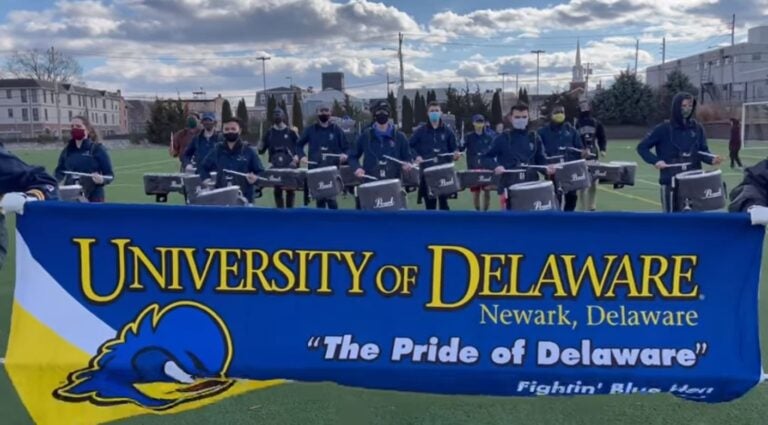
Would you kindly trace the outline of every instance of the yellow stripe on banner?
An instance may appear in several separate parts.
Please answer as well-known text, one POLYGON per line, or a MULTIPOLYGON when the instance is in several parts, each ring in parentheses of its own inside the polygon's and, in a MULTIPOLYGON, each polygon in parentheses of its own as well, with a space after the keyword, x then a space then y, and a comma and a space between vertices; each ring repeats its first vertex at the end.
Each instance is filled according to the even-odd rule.
POLYGON ((158 414, 172 414, 197 408, 214 403, 223 399, 255 390, 267 388, 286 382, 281 380, 265 381, 238 381, 224 393, 204 399, 187 403, 166 411, 154 411, 128 404, 105 406, 98 406, 86 401, 80 402, 68 402, 59 400, 53 397, 53 391, 67 382, 67 376, 72 372, 87 366, 92 356, 84 352, 62 338, 34 317, 14 301, 8 350, 5 367, 17 392, 35 423, 41 425, 81 425, 102 424, 122 419, 151 413, 158 414))
POLYGON ((636 200, 660 207, 661 203, 646 198, 633 195, 624 193, 614 190, 609 190, 598 186, 598 189, 605 192, 610 193, 627 198, 631 199, 636 200))

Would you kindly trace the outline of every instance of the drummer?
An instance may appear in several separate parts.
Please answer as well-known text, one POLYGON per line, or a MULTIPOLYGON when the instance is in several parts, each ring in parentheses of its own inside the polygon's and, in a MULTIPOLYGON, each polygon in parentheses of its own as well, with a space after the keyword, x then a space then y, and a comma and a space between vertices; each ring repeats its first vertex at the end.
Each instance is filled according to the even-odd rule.
MULTIPOLYGON (((576 127, 581 137, 584 146, 590 154, 590 158, 597 159, 606 155, 607 142, 604 127, 602 123, 592 116, 590 103, 587 99, 580 101, 580 115, 576 122, 576 127)), ((598 179, 592 179, 590 187, 582 191, 581 197, 579 198, 581 211, 596 211, 596 199, 598 179)))
MULTIPOLYGON (((376 104, 372 110, 375 122, 370 128, 359 136, 348 156, 349 164, 355 171, 355 175, 361 179, 367 176, 369 180, 397 179, 401 177, 401 170, 410 170, 411 157, 407 139, 403 132, 397 130, 389 121, 391 112, 389 102, 381 101, 376 104), (384 157, 388 156, 402 162, 402 164, 384 157), (364 157, 361 165, 360 157, 364 157)), ((359 197, 356 201, 356 208, 360 209, 359 197)))
MULTIPOLYGON (((341 128, 330 121, 331 115, 331 107, 326 104, 322 104, 316 109, 317 115, 317 123, 306 128, 298 143, 298 155, 302 163, 308 164, 308 168, 311 169, 328 166, 337 166, 346 162, 349 146, 346 136, 341 128), (308 151, 305 155, 304 147, 308 145, 308 151)), ((323 199, 316 202, 317 208, 339 209, 337 199, 323 199)))
MULTIPOLYGON (((440 103, 433 101, 428 104, 428 113, 429 123, 418 128, 412 136, 409 142, 410 147, 415 151, 416 155, 415 161, 417 165, 423 163, 420 167, 422 171, 432 166, 458 160, 460 156, 459 150, 455 135, 444 123, 441 118, 442 114, 440 103)), ((436 199, 430 195, 425 179, 422 177, 418 196, 425 201, 426 210, 435 210, 439 204, 439 210, 449 210, 448 196, 440 196, 436 199)))
MULTIPOLYGON (((539 129, 538 132, 543 144, 546 157, 551 159, 557 157, 561 157, 564 162, 573 161, 586 157, 586 152, 584 149, 581 138, 577 130, 571 125, 565 121, 566 117, 564 107, 560 105, 555 105, 551 111, 549 124, 539 129)), ((563 210, 570 212, 575 210, 578 199, 578 191, 572 191, 560 195, 564 197, 563 210)))
POLYGON ((672 180, 675 175, 683 171, 698 170, 702 168, 701 162, 713 165, 719 165, 722 161, 721 157, 710 153, 703 127, 695 119, 697 102, 690 93, 680 92, 673 99, 670 119, 656 126, 637 146, 637 151, 644 161, 655 166, 659 171, 660 194, 663 212, 671 212, 675 210, 673 203, 672 180))
MULTIPOLYGON (((488 126, 484 116, 480 114, 475 114, 472 119, 474 131, 469 133, 464 136, 464 143, 459 150, 466 152, 467 170, 493 170, 496 166, 495 159, 483 156, 491 149, 496 134, 488 126)), ((490 202, 490 189, 486 186, 479 186, 470 188, 473 198, 474 207, 476 211, 481 211, 480 197, 480 193, 483 192, 483 200, 482 211, 488 211, 490 202)))
MULTIPOLYGON (((529 109, 527 105, 521 103, 512 107, 507 119, 513 127, 502 132, 502 134, 495 138, 489 151, 483 156, 493 160, 499 165, 495 167, 495 173, 502 174, 507 170, 516 169, 526 165, 535 165, 542 166, 546 165, 546 161, 541 140, 537 133, 529 130, 529 109)), ((500 206, 503 211, 509 209, 505 184, 499 184, 498 191, 500 198, 500 206)), ((546 172, 550 175, 554 173, 554 166, 549 166, 546 172)))
MULTIPOLYGON (((259 155, 268 152, 269 162, 273 168, 295 168, 298 164, 298 149, 297 145, 298 141, 298 134, 287 126, 285 120, 285 112, 280 108, 276 108, 273 113, 273 125, 266 133, 263 138, 259 151, 259 155)), ((295 191, 281 188, 282 187, 274 187, 274 197, 276 208, 293 208, 295 200, 295 191)))
POLYGON ((198 167, 198 172, 203 180, 211 180, 211 172, 216 172, 215 188, 222 188, 227 187, 231 183, 240 187, 243 196, 251 203, 259 192, 255 191, 253 184, 257 182, 257 177, 264 169, 256 151, 241 139, 241 125, 239 119, 231 118, 223 122, 223 134, 224 142, 218 143, 198 167), (223 170, 229 170, 247 174, 247 178, 227 173, 223 170))
POLYGON ((77 179, 84 188, 89 187, 85 196, 91 204, 105 202, 105 185, 112 183, 114 176, 111 161, 108 151, 100 141, 99 135, 86 116, 76 116, 71 121, 71 138, 60 154, 57 166, 54 171, 55 177, 66 184, 72 184, 77 179), (89 177, 74 178, 71 172, 89 174, 89 177))

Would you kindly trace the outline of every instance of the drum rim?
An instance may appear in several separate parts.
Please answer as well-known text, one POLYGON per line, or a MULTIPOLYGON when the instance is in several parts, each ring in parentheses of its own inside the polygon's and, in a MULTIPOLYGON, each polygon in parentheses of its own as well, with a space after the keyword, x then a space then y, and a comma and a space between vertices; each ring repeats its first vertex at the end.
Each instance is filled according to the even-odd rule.
POLYGON ((692 170, 679 173, 675 175, 675 178, 679 180, 694 179, 701 177, 706 177, 715 175, 720 176, 722 175, 722 171, 719 169, 714 170, 692 170))
POLYGON ((370 182, 365 183, 358 185, 358 188, 369 187, 375 187, 382 186, 388 184, 392 184, 394 183, 401 187, 401 183, 400 179, 383 179, 385 180, 381 180, 370 182))
POLYGON ((555 165, 560 168, 564 168, 566 165, 573 164, 584 163, 586 166, 586 160, 584 159, 580 159, 578 160, 568 161, 557 164, 555 165))
POLYGON ((486 174, 490 173, 493 174, 494 172, 493 170, 481 169, 466 169, 468 170, 464 170, 458 171, 458 173, 463 174, 469 173, 486 174))
POLYGON ((59 190, 70 189, 78 189, 82 190, 82 186, 80 185, 74 184, 76 185, 60 185, 58 186, 59 190))
POLYGON ((272 171, 279 173, 297 173, 297 169, 293 168, 270 168, 265 170, 261 173, 273 172, 272 171))
POLYGON ((221 188, 216 188, 203 191, 202 191, 197 194, 198 196, 203 195, 205 195, 215 193, 219 193, 235 191, 235 190, 239 191, 241 187, 234 185, 236 186, 229 186, 221 188))
POLYGON ((617 164, 620 166, 637 166, 637 162, 627 161, 609 161, 609 163, 617 164))
POLYGON ((150 176, 159 177, 172 177, 170 176, 177 177, 183 177, 187 175, 193 175, 195 174, 179 173, 144 173, 143 176, 146 177, 150 176))
POLYGON ((528 190, 547 187, 547 188, 551 187, 554 188, 553 181, 545 180, 543 181, 523 182, 514 184, 508 187, 509 190, 528 190))
POLYGON ((312 169, 307 170, 307 173, 315 173, 324 171, 337 170, 338 170, 338 167, 334 166, 326 166, 324 167, 320 167, 312 169))
POLYGON ((608 162, 609 163, 605 163, 597 162, 596 164, 592 164, 593 167, 604 167, 620 169, 622 168, 622 165, 617 164, 608 162))
POLYGON ((424 170, 425 173, 430 172, 432 172, 436 170, 439 170, 451 168, 455 168, 455 164, 453 162, 449 163, 435 165, 425 169, 424 170))

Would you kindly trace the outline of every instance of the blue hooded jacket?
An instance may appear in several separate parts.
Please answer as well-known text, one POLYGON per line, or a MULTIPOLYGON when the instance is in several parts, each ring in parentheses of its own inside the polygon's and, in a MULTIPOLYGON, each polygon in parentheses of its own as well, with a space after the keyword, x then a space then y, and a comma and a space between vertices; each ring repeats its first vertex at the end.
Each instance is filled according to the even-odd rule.
POLYGON ((410 152, 406 136, 390 124, 386 133, 381 133, 373 126, 361 134, 348 155, 349 165, 354 169, 362 168, 366 174, 378 178, 400 178, 402 165, 383 157, 389 156, 405 162, 411 162, 410 152), (360 157, 364 157, 362 165, 360 163, 360 157))
MULTIPOLYGON (((96 172, 106 176, 114 176, 111 161, 106 149, 102 144, 85 139, 78 148, 74 140, 70 140, 65 148, 61 152, 55 172, 56 179, 60 181, 64 180, 66 184, 72 184, 75 179, 63 172, 67 171, 91 174, 96 172)), ((103 200, 105 196, 104 185, 114 182, 114 179, 104 181, 104 184, 96 185, 90 194, 86 194, 90 202, 96 199, 103 200)))
MULTIPOLYGON (((498 164, 509 170, 516 169, 523 165, 546 165, 546 160, 543 145, 538 133, 531 131, 514 129, 505 131, 495 139, 491 148, 485 155, 485 157, 494 159, 498 164)), ((502 194, 505 188, 500 186, 498 192, 502 194)), ((529 174, 537 174, 535 170, 529 169, 529 174)))
POLYGON ((539 137, 541 138, 544 149, 545 157, 564 156, 564 161, 571 161, 581 159, 581 153, 572 149, 583 150, 583 144, 579 132, 572 126, 568 123, 559 124, 551 123, 543 127, 538 130, 539 137))
POLYGON ((436 129, 430 123, 419 127, 410 138, 409 145, 415 151, 416 155, 421 157, 425 161, 435 158, 438 160, 426 163, 421 167, 422 171, 426 168, 439 164, 449 163, 453 161, 452 156, 443 156, 437 157, 438 154, 444 154, 453 153, 458 150, 458 146, 454 132, 441 121, 436 129))
POLYGON ((254 185, 248 183, 245 177, 227 174, 223 171, 226 169, 242 173, 250 173, 257 174, 261 173, 264 169, 260 159, 255 150, 245 142, 239 140, 233 144, 232 148, 225 142, 218 143, 203 161, 198 168, 198 172, 202 180, 210 179, 210 173, 216 171, 216 188, 225 188, 230 180, 233 185, 238 185, 243 195, 249 202, 253 202, 255 195, 261 196, 261 192, 254 189, 254 185))
POLYGON ((684 171, 697 170, 702 168, 701 163, 712 164, 714 158, 699 154, 699 152, 710 153, 703 127, 694 119, 697 104, 695 98, 688 93, 683 92, 678 94, 673 98, 671 114, 671 119, 656 126, 637 146, 637 151, 644 161, 653 165, 660 161, 664 161, 668 164, 692 163, 684 168, 680 167, 672 167, 660 170, 659 184, 670 185, 673 176, 684 171), (682 115, 682 102, 686 99, 693 99, 693 111, 690 119, 684 119, 682 115))

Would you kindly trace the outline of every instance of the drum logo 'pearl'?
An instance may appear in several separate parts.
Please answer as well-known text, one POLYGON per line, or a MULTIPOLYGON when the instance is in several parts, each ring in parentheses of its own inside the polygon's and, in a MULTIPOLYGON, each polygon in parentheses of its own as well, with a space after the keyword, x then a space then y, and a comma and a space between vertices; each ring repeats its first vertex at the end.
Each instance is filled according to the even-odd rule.
POLYGON ((383 198, 379 197, 378 199, 377 197, 375 204, 375 208, 382 208, 393 207, 395 204, 394 198, 392 196, 388 201, 384 201, 383 198))
POLYGON ((455 183, 453 178, 449 179, 441 179, 439 185, 439 187, 448 187, 454 185, 455 183))
POLYGON ((720 189, 716 191, 714 191, 711 189, 706 189, 704 195, 704 199, 710 199, 722 197, 722 190, 720 189))
POLYGON ((329 181, 328 183, 319 182, 318 186, 318 190, 331 189, 333 188, 333 181, 329 181))

